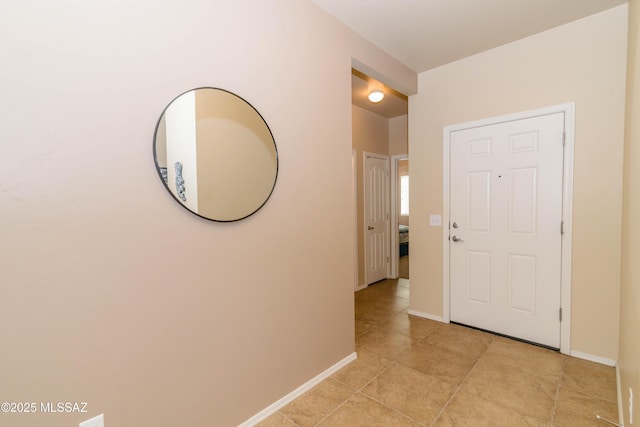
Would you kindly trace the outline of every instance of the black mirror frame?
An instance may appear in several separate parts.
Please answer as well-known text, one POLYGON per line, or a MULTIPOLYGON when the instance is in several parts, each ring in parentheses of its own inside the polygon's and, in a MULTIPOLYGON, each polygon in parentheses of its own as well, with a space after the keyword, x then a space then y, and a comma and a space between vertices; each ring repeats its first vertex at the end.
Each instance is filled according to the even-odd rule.
POLYGON ((253 215, 263 207, 271 197, 275 188, 277 182, 279 171, 279 157, 278 148, 272 132, 265 119, 255 107, 244 98, 230 91, 221 88, 204 86, 190 89, 181 93, 169 102, 160 115, 155 127, 152 145, 154 164, 157 173, 166 190, 177 203, 190 213, 206 220, 223 223, 236 222, 247 218, 253 215), (254 210, 250 213, 239 218, 227 220, 222 220, 208 217, 193 211, 181 202, 171 190, 167 182, 163 176, 158 163, 156 145, 156 141, 158 130, 166 111, 172 103, 182 96, 190 92, 194 92, 201 89, 218 90, 229 94, 238 98, 248 105, 260 118, 266 127, 273 143, 276 163, 273 184, 270 191, 263 202, 254 210))

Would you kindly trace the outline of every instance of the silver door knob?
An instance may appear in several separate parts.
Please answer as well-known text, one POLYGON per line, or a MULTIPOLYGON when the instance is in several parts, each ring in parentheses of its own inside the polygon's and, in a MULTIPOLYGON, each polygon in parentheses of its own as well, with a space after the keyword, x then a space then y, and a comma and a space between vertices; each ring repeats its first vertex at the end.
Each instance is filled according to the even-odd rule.
POLYGON ((455 242, 461 242, 465 241, 463 239, 456 235, 452 236, 451 240, 455 242))
POLYGON ((457 222, 453 222, 452 227, 456 229, 459 228, 459 224, 457 222))
POLYGON ((375 228, 371 226, 368 226, 367 228, 368 230, 372 230, 375 228))

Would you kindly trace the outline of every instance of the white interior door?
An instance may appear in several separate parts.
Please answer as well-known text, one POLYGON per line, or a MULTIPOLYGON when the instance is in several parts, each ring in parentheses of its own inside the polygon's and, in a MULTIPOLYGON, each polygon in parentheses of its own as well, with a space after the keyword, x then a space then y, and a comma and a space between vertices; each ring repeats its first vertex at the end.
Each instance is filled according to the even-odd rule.
POLYGON ((450 316, 452 321, 473 326, 556 348, 560 348, 560 318, 562 229, 564 112, 451 132, 450 149, 450 241, 449 245, 450 269, 450 316))
POLYGON ((388 158, 381 156, 374 156, 370 154, 365 154, 364 208, 365 214, 365 268, 367 285, 388 278, 389 251, 389 189, 388 158))

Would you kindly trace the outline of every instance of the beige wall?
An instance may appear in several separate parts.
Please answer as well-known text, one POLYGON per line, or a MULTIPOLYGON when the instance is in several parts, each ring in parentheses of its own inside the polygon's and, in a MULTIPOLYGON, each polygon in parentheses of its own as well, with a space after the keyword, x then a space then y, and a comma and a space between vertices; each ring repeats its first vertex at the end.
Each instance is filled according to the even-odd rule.
POLYGON ((442 316, 442 228, 428 226, 428 215, 442 213, 442 152, 443 126, 575 101, 576 109, 572 282, 571 350, 617 360, 619 302, 622 187, 622 172, 627 11, 624 5, 438 68, 419 75, 419 94, 409 99, 409 147, 411 166, 411 309, 436 316, 442 316))
POLYGON ((633 0, 629 3, 629 19, 627 101, 625 145, 623 222, 622 235, 622 273, 619 359, 621 400, 623 404, 624 424, 629 425, 628 411, 629 387, 634 389, 634 412, 636 419, 640 414, 640 340, 637 335, 640 325, 640 263, 640 226, 638 222, 640 215, 640 46, 640 2, 633 0))
POLYGON ((0 5, 0 49, 3 53, 0 106, 0 233, 3 248, 0 260, 0 393, 3 401, 88 401, 88 414, 1 415, 0 423, 14 427, 67 427, 104 411, 108 426, 236 426, 353 352, 353 247, 345 237, 354 235, 351 182, 351 69, 353 56, 407 87, 415 87, 415 75, 306 0, 257 0, 217 1, 81 3, 28 0, 0 5), (159 180, 152 158, 152 138, 157 119, 171 99, 189 88, 217 85, 246 98, 264 117, 279 144, 280 172, 272 198, 256 215, 237 223, 214 223, 192 215, 176 203, 159 180))
POLYGON ((408 154, 408 114, 388 119, 389 125, 389 155, 392 156, 408 154))
POLYGON ((356 152, 357 214, 357 236, 358 258, 358 286, 365 285, 364 216, 364 152, 372 153, 389 156, 389 119, 354 105, 352 107, 352 140, 353 148, 356 152))

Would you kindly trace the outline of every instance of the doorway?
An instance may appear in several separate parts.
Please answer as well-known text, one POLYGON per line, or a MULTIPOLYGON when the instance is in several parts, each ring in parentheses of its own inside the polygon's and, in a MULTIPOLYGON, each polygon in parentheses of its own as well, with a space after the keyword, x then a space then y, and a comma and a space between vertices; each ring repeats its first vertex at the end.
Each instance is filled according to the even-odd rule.
MULTIPOLYGON (((368 229, 365 220, 364 188, 365 184, 365 153, 381 156, 388 159, 392 156, 408 152, 408 98, 390 87, 352 68, 352 166, 354 175, 352 185, 354 189, 355 229, 354 255, 356 268, 354 276, 354 287, 356 291, 366 288, 371 281, 367 276, 374 277, 373 274, 368 274, 364 259, 372 253, 365 248, 368 229), (375 90, 382 90, 385 96, 381 102, 374 103, 368 99, 368 94, 375 90)), ((396 278, 389 266, 393 262, 391 239, 397 238, 390 225, 387 225, 386 248, 386 255, 389 259, 386 269, 387 273, 383 279, 396 278)), ((387 213, 390 213, 393 207, 390 183, 387 183, 387 213)), ((387 180, 394 179, 389 172, 387 180)), ((388 169, 394 166, 388 161, 388 169)), ((388 223, 392 224, 391 218, 387 218, 388 223)))
POLYGON ((391 161, 391 230, 391 251, 390 276, 396 278, 409 279, 410 232, 409 215, 409 160, 406 154, 392 156, 391 161))
POLYGON ((445 263, 445 320, 457 322, 555 348, 568 353, 569 343, 571 220, 570 210, 572 193, 571 182, 573 158, 573 103, 560 106, 445 128, 445 207, 449 224, 443 231, 445 263))

